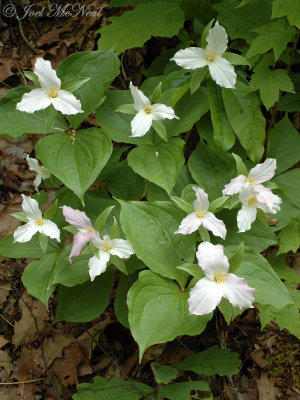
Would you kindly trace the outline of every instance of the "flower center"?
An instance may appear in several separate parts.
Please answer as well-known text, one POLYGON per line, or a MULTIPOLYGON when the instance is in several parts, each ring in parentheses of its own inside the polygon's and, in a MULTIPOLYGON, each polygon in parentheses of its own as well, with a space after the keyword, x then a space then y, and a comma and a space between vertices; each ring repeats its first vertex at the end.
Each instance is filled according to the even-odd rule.
POLYGON ((199 218, 203 218, 206 214, 206 211, 201 210, 201 211, 196 212, 196 216, 199 218))
POLYGON ((252 197, 248 200, 248 204, 251 206, 257 206, 257 201, 256 197, 252 197))
POLYGON ((249 176, 246 178, 246 183, 247 181, 250 185, 254 185, 255 183, 255 181, 253 177, 249 176))
POLYGON ((43 170, 41 168, 39 171, 40 176, 41 175, 43 175, 43 170))
POLYGON ((102 247, 102 248, 104 251, 108 251, 112 249, 112 247, 111 243, 107 242, 109 243, 105 243, 102 247))
POLYGON ((51 88, 48 92, 48 93, 51 98, 55 98, 58 97, 58 91, 60 90, 52 87, 51 88))
POLYGON ((150 106, 146 106, 144 109, 144 111, 148 114, 152 114, 152 108, 150 106))
POLYGON ((87 234, 92 233, 96 232, 95 231, 95 229, 91 226, 90 226, 86 228, 86 232, 87 234))
POLYGON ((215 274, 213 280, 214 278, 214 281, 218 284, 223 284, 226 278, 226 273, 224 272, 222 273, 217 273, 215 274))
POLYGON ((43 218, 39 218, 35 220, 35 224, 38 226, 43 226, 44 225, 44 221, 43 218))
POLYGON ((205 56, 207 60, 208 63, 214 62, 216 57, 216 54, 213 52, 207 52, 205 56))

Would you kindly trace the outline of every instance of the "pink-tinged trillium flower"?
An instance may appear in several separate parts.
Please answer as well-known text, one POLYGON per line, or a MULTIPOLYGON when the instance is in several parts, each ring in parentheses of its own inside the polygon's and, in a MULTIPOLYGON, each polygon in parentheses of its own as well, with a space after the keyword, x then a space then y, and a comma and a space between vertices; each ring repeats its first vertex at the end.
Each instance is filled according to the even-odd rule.
POLYGON ((175 233, 185 234, 189 234, 195 231, 202 225, 206 229, 210 231, 215 235, 225 239, 226 233, 227 231, 224 222, 216 218, 213 213, 207 211, 209 206, 208 196, 203 189, 193 186, 193 190, 195 191, 196 195, 196 199, 193 203, 194 209, 195 211, 183 219, 178 229, 175 233))
POLYGON ((261 191, 255 187, 251 187, 248 183, 246 186, 242 187, 239 194, 239 198, 243 205, 239 211, 237 217, 237 224, 240 232, 244 232, 250 229, 253 222, 255 221, 257 213, 257 208, 262 209, 266 213, 270 213, 274 214, 280 210, 280 205, 282 201, 279 196, 273 194, 271 190, 263 187, 264 191, 261 191))
POLYGON ((38 191, 38 187, 40 184, 42 179, 48 179, 50 176, 50 171, 45 168, 44 166, 40 166, 37 160, 33 158, 30 158, 28 154, 27 153, 26 160, 27 162, 30 170, 35 172, 37 173, 36 177, 34 181, 35 190, 38 191))
POLYGON ((37 201, 28 196, 22 195, 23 200, 22 205, 23 211, 28 221, 26 224, 21 226, 17 228, 13 235, 14 237, 14 242, 18 242, 23 243, 30 241, 34 234, 38 232, 45 235, 57 240, 59 243, 60 239, 60 231, 55 223, 42 217, 42 213, 39 208, 37 201))
POLYGON ((180 119, 175 114, 173 108, 170 107, 163 104, 155 103, 157 104, 151 104, 150 100, 145 96, 141 90, 140 90, 130 82, 130 87, 131 93, 133 97, 134 102, 134 106, 137 112, 137 113, 131 122, 132 133, 131 137, 139 137, 143 136, 148 132, 152 125, 152 121, 156 121, 166 119, 174 119, 172 118, 180 119))
POLYGON ((130 245, 127 240, 119 239, 110 239, 109 235, 104 235, 103 241, 99 236, 93 240, 93 244, 99 249, 97 254, 89 260, 89 273, 92 281, 99 275, 105 271, 109 260, 111 255, 119 256, 118 257, 123 259, 130 258, 130 255, 134 254, 134 249, 130 245))
POLYGON ((260 184, 270 180, 274 176, 277 165, 276 164, 276 159, 271 158, 267 158, 264 162, 256 165, 255 167, 251 169, 247 177, 244 175, 240 175, 232 179, 229 184, 225 185, 225 187, 222 191, 223 195, 233 195, 239 193, 242 188, 247 184, 255 188, 259 191, 263 191, 266 189, 260 184))
POLYGON ((186 69, 193 69, 191 70, 208 66, 212 79, 219 85, 226 88, 235 88, 236 78, 236 74, 232 65, 224 58, 222 56, 226 49, 228 44, 228 37, 224 27, 220 26, 217 20, 214 27, 210 29, 206 40, 208 44, 205 49, 195 47, 179 50, 171 60, 173 60, 180 66, 186 69))
POLYGON ((228 273, 229 267, 229 263, 227 258, 224 254, 224 250, 222 245, 214 245, 208 242, 202 242, 198 247, 196 255, 200 266, 205 274, 204 278, 200 279, 190 292, 190 296, 188 301, 189 305, 189 311, 191 314, 202 315, 208 314, 216 308, 224 296, 234 307, 244 308, 242 307, 251 307, 254 300, 253 294, 255 289, 248 286, 246 280, 232 273, 228 273))
POLYGON ((81 250, 85 247, 86 244, 97 236, 97 234, 95 230, 92 226, 90 219, 86 215, 85 213, 79 210, 75 210, 72 208, 67 206, 63 206, 62 209, 63 214, 67 222, 68 222, 75 227, 80 231, 75 234, 72 249, 69 258, 70 263, 72 263, 72 258, 80 255, 81 250))
POLYGON ((37 58, 35 63, 34 72, 37 76, 41 87, 34 89, 28 93, 25 93, 22 97, 21 101, 16 105, 16 110, 32 113, 38 110, 44 109, 52 104, 55 109, 67 115, 82 113, 80 100, 79 100, 70 92, 65 90, 61 90, 61 81, 57 76, 56 71, 52 69, 50 61, 47 61, 41 58, 37 58))

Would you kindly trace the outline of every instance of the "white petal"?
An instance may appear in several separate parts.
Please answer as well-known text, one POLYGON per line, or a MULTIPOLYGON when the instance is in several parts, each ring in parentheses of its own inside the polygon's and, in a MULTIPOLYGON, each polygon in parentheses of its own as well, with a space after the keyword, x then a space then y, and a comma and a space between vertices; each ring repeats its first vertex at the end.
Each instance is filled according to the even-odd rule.
POLYGON ((143 136, 148 132, 151 127, 152 123, 152 116, 151 114, 147 114, 144 110, 140 110, 135 116, 131 122, 131 125, 132 133, 131 137, 139 137, 143 136))
POLYGON ((239 211, 237 215, 237 223, 239 230, 238 232, 244 232, 250 229, 253 222, 255 221, 256 217, 257 211, 256 207, 247 205, 243 205, 241 209, 239 211))
POLYGON ((229 301, 234 307, 238 307, 241 309, 244 307, 249 308, 253 308, 252 303, 254 300, 253 294, 256 289, 249 287, 245 279, 237 276, 235 274, 229 273, 226 278, 224 285, 224 292, 223 297, 229 300, 229 301))
POLYGON ((146 107, 151 105, 150 100, 145 96, 143 92, 136 87, 137 86, 132 85, 132 82, 130 82, 129 88, 130 86, 131 93, 133 97, 135 108, 138 112, 146 107))
POLYGON ((259 192, 256 197, 258 202, 258 203, 257 207, 261 209, 266 213, 270 213, 274 214, 278 211, 280 210, 280 205, 282 201, 280 197, 276 195, 274 195, 270 189, 265 187, 261 185, 255 185, 256 190, 259 192))
POLYGON ((259 193, 255 186, 252 186, 248 183, 246 183, 240 190, 239 195, 239 199, 242 203, 244 205, 248 206, 248 200, 254 197, 256 198, 257 194, 259 193))
POLYGON ((198 281, 196 285, 192 288, 190 292, 190 296, 188 300, 189 306, 189 310, 190 314, 203 315, 208 314, 215 309, 220 302, 222 298, 223 294, 223 285, 215 283, 215 282, 207 278, 203 278, 198 281))
POLYGON ((39 172, 41 168, 38 162, 39 161, 33 158, 29 157, 29 154, 26 155, 26 160, 28 164, 30 170, 35 172, 39 173, 39 172))
POLYGON ((209 52, 214 52, 216 55, 221 56, 225 51, 227 47, 228 41, 228 36, 224 27, 220 25, 219 25, 218 21, 216 21, 215 26, 209 30, 209 34, 206 38, 208 45, 206 48, 209 52))
POLYGON ((14 237, 14 242, 18 242, 23 243, 30 241, 33 235, 38 231, 37 226, 34 221, 30 221, 24 225, 21 226, 16 229, 13 235, 14 237))
POLYGON ((214 245, 208 242, 201 242, 198 247, 198 251, 196 252, 196 256, 198 260, 198 263, 204 272, 206 276, 213 280, 215 273, 227 273, 229 269, 229 265, 227 257, 224 254, 224 249, 222 245, 214 245))
POLYGON ((31 198, 30 196, 26 196, 22 194, 23 195, 21 195, 23 199, 22 206, 24 212, 26 216, 29 220, 34 220, 42 218, 42 214, 38 206, 38 204, 36 200, 31 198))
POLYGON ((55 239, 59 242, 60 242, 60 231, 55 223, 49 220, 45 219, 44 218, 44 223, 43 225, 38 227, 38 231, 43 234, 50 237, 50 238, 55 239))
POLYGON ((268 181, 269 180, 274 176, 277 165, 276 164, 276 159, 268 158, 262 163, 258 164, 253 168, 250 170, 249 175, 250 177, 254 178, 255 184, 257 184, 268 181))
POLYGON ((109 262, 110 254, 107 252, 99 252, 99 258, 95 256, 91 258, 90 259, 88 263, 89 269, 89 274, 92 282, 95 278, 95 277, 106 271, 107 265, 108 260, 109 262))
POLYGON ((185 217, 181 222, 181 223, 177 231, 173 232, 176 234, 180 233, 181 234, 189 234, 196 231, 199 227, 201 224, 201 219, 196 216, 196 213, 193 212, 185 217))
POLYGON ((21 101, 16 105, 16 109, 20 111, 23 111, 28 113, 32 113, 38 110, 44 109, 51 105, 51 100, 48 94, 44 89, 38 88, 39 89, 35 89, 28 93, 25 93, 22 97, 21 101))
POLYGON ((67 222, 74 226, 78 229, 85 229, 91 227, 91 222, 90 220, 83 211, 77 210, 74 209, 68 206, 62 206, 62 211, 65 218, 67 222))
POLYGON ((132 248, 127 240, 119 239, 113 239, 111 240, 112 248, 109 252, 113 255, 115 255, 122 259, 125 258, 125 259, 130 257, 130 255, 134 254, 134 249, 132 248))
POLYGON ((227 232, 226 227, 223 221, 216 218, 214 214, 210 212, 206 212, 205 216, 202 219, 202 223, 204 228, 212 232, 215 236, 219 236, 224 240, 227 232))
POLYGON ((172 107, 167 106, 163 104, 157 103, 158 104, 154 104, 151 106, 152 110, 152 119, 155 120, 167 119, 171 119, 175 118, 178 119, 180 118, 176 116, 174 111, 172 107))
POLYGON ((35 64, 34 73, 38 76, 41 87, 47 89, 53 88, 58 89, 60 89, 61 85, 61 81, 57 76, 56 72, 52 67, 50 61, 46 60, 42 58, 37 58, 35 64))
POLYGON ((219 56, 216 56, 215 61, 209 63, 208 65, 210 73, 212 77, 216 82, 218 84, 223 87, 228 88, 235 88, 236 79, 237 75, 234 71, 234 67, 225 59, 219 56))
POLYGON ((71 93, 67 91, 63 90, 59 90, 58 95, 57 97, 53 98, 51 98, 51 102, 56 110, 60 111, 64 114, 69 115, 80 113, 82 113, 81 106, 81 102, 71 93))
POLYGON ((232 195, 238 193, 244 185, 246 181, 246 176, 242 175, 240 175, 235 178, 231 179, 230 183, 226 185, 222 192, 223 196, 226 195, 232 195))
POLYGON ((47 179, 49 178, 51 174, 49 170, 42 166, 41 169, 42 172, 41 176, 42 174, 42 179, 47 179))
POLYGON ((36 177, 33 183, 35 187, 35 190, 38 191, 38 186, 40 185, 42 177, 41 174, 37 173, 36 177))
POLYGON ((196 199, 193 203, 194 208, 196 212, 201 211, 205 211, 208 209, 209 205, 208 196, 206 192, 201 188, 194 186, 191 188, 195 191, 196 195, 196 199))
POLYGON ((170 60, 174 60, 177 64, 178 65, 186 69, 190 69, 195 70, 193 69, 201 68, 209 64, 208 63, 208 62, 205 55, 206 54, 204 49, 196 47, 189 47, 191 48, 182 49, 175 53, 174 57, 170 60))

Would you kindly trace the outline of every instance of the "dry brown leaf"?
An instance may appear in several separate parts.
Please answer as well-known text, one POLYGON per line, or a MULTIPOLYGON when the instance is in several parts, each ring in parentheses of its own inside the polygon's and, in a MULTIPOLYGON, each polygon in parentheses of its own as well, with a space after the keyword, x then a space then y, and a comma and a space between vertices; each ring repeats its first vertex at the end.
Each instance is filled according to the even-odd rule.
POLYGON ((31 383, 27 384, 22 384, 21 382, 21 384, 14 386, 7 386, 0 389, 1 391, 1 400, 31 400, 35 399, 35 393, 39 392, 42 390, 36 385, 31 383))
POLYGON ((42 368, 36 363, 33 350, 23 346, 21 352, 20 357, 14 362, 17 366, 17 370, 13 373, 12 378, 16 379, 19 381, 37 379, 44 375, 44 368, 42 368))
MULTIPOLYGON (((58 331, 53 337, 47 338, 43 341, 44 355, 48 368, 52 364, 55 359, 62 357, 63 352, 64 348, 69 346, 74 340, 74 338, 69 337, 58 331)), ((35 361, 42 367, 44 366, 44 362, 42 356, 42 351, 40 346, 35 352, 35 361)))
POLYGON ((6 375, 6 379, 8 378, 11 373, 14 369, 14 366, 9 355, 7 351, 0 350, 0 367, 3 367, 6 375))
POLYGON ((10 342, 9 340, 5 339, 5 338, 4 336, 0 336, 0 349, 10 342))
POLYGON ((5 57, 7 58, 0 58, 0 81, 3 81, 12 75, 13 75, 16 73, 11 70, 12 67, 16 67, 17 65, 17 60, 13 58, 9 57, 5 57))
POLYGON ((262 373, 260 379, 257 380, 257 387, 259 394, 259 399, 262 400, 274 400, 276 399, 278 394, 279 394, 279 390, 278 388, 274 386, 273 382, 269 379, 266 373, 262 373))
POLYGON ((55 26, 49 31, 45 33, 42 33, 40 37, 36 42, 37 46, 42 46, 46 44, 48 45, 53 43, 59 41, 61 33, 68 32, 72 31, 72 27, 68 25, 64 25, 62 26, 55 26))
MULTIPOLYGON (((11 289, 11 284, 7 282, 0 282, 0 307, 5 302, 9 294, 9 292, 11 289)), ((1 226, 2 222, 1 220, 0 226, 0 230, 1 230, 1 226)), ((1 349, 1 345, 0 347, 1 349)))
POLYGON ((257 349, 251 353, 251 357, 256 364, 261 368, 264 369, 267 367, 267 363, 266 356, 263 350, 264 349, 257 349))

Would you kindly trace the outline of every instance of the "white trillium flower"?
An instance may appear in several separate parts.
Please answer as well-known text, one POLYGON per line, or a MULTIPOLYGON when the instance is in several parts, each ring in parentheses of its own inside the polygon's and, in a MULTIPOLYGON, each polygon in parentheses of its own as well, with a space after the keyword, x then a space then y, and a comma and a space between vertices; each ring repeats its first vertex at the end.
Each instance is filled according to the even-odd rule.
POLYGON ((228 273, 229 269, 229 263, 227 258, 224 254, 224 250, 222 245, 214 245, 208 242, 202 242, 198 247, 196 255, 200 266, 205 273, 205 277, 199 280, 195 286, 191 289, 188 301, 189 305, 189 311, 191 314, 202 315, 208 314, 216 308, 221 301, 222 297, 226 298, 233 306, 241 308, 248 307, 253 308, 252 303, 254 300, 253 294, 255 289, 248 286, 246 280, 232 273, 228 273))
POLYGON ((236 78, 236 74, 234 71, 234 67, 224 58, 222 56, 226 49, 228 44, 228 37, 224 27, 220 26, 217 20, 214 27, 210 29, 206 40, 208 44, 205 49, 195 47, 179 50, 171 60, 173 60, 180 66, 187 69, 192 69, 192 70, 208 66, 212 79, 219 85, 226 88, 235 88, 236 78))
POLYGON ((274 214, 280 210, 280 205, 282 201, 279 196, 275 195, 267 188, 262 192, 256 188, 252 187, 248 184, 240 190, 239 198, 243 205, 239 211, 237 217, 237 224, 240 232, 244 232, 250 229, 253 222, 255 221, 257 213, 257 208, 262 209, 266 213, 270 213, 274 214))
POLYGON ((42 217, 42 213, 39 208, 37 201, 28 196, 21 195, 23 199, 22 206, 23 210, 28 222, 24 225, 17 228, 13 235, 14 237, 14 242, 18 242, 23 243, 30 241, 34 234, 38 232, 56 240, 60 243, 60 231, 55 223, 42 217))
POLYGON ((242 188, 247 184, 255 188, 259 191, 264 191, 266 188, 261 185, 261 183, 268 181, 274 176, 277 165, 276 164, 276 159, 271 158, 267 158, 264 162, 256 165, 255 167, 251 169, 247 177, 243 175, 240 175, 232 179, 229 184, 225 185, 225 187, 222 191, 223 195, 233 195, 239 193, 242 188))
POLYGON ((52 69, 50 61, 47 61, 41 58, 37 58, 35 63, 34 72, 38 77, 41 88, 37 88, 23 95, 21 101, 16 105, 16 109, 20 111, 24 111, 28 113, 32 113, 38 110, 44 109, 52 104, 55 109, 67 115, 82 113, 80 100, 79 100, 70 92, 65 90, 61 90, 61 81, 57 76, 56 71, 52 69))
POLYGON ((124 259, 128 258, 134 253, 134 249, 130 245, 127 240, 119 239, 111 239, 108 235, 104 235, 103 241, 98 235, 92 240, 94 245, 99 249, 98 254, 91 258, 88 263, 89 267, 89 273, 92 281, 99 275, 105 271, 109 260, 111 255, 114 255, 124 259))
POLYGON ((130 87, 131 93, 133 97, 134 102, 134 106, 137 112, 137 113, 131 122, 132 133, 131 137, 139 137, 143 136, 148 132, 152 125, 152 121, 156 121, 166 119, 174 119, 172 118, 180 119, 175 114, 173 108, 160 103, 152 104, 148 98, 144 94, 141 90, 140 90, 130 82, 130 87))
POLYGON ((195 231, 202 225, 206 229, 210 231, 215 235, 225 239, 226 233, 227 231, 224 222, 216 218, 214 214, 208 211, 207 212, 209 205, 208 196, 203 189, 193 186, 193 190, 195 191, 196 195, 196 199, 193 203, 194 209, 195 211, 183 219, 178 229, 175 233, 185 234, 189 234, 195 231))
POLYGON ((29 157, 29 153, 28 155, 27 153, 26 160, 29 166, 29 169, 37 173, 36 177, 34 181, 35 190, 38 191, 38 187, 41 183, 41 180, 44 179, 48 179, 50 176, 51 172, 44 167, 45 166, 40 166, 37 160, 29 157))

